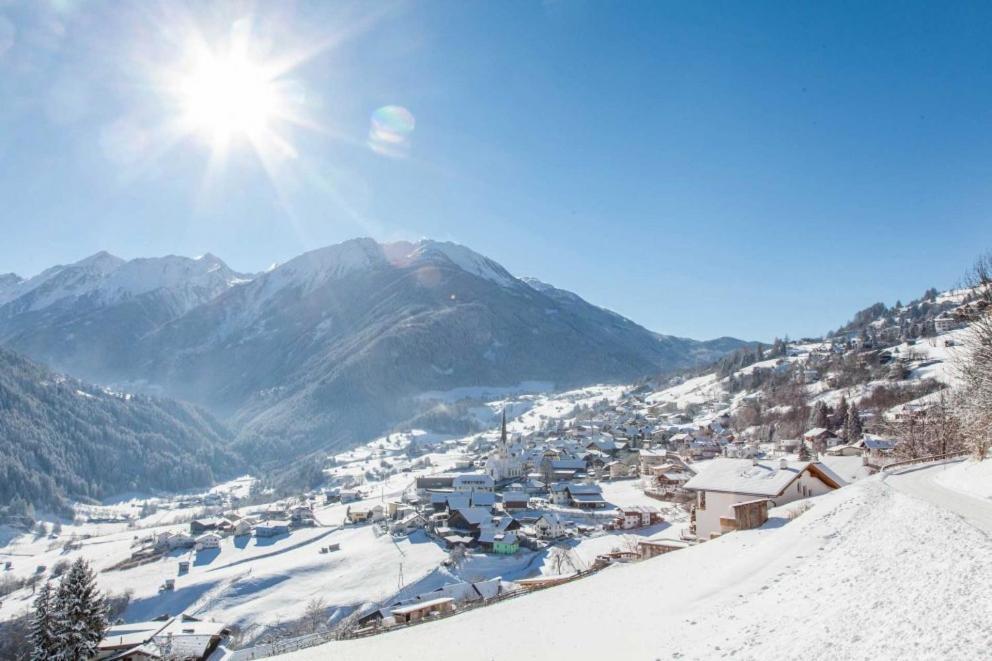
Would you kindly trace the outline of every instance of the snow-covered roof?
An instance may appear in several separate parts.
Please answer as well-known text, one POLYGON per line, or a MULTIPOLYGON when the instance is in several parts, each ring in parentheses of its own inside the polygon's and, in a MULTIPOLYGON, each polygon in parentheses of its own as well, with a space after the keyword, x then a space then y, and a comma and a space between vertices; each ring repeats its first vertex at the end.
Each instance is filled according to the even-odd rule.
POLYGON ((782 461, 758 462, 746 459, 717 458, 712 461, 695 476, 685 484, 685 488, 694 490, 736 493, 773 497, 780 494, 807 469, 811 467, 836 486, 842 486, 844 482, 823 465, 805 461, 784 461, 784 468, 782 461))
POLYGON ((425 601, 416 602, 408 606, 401 607, 392 610, 392 614, 404 615, 424 609, 453 602, 455 600, 450 597, 443 597, 441 598, 425 601))
POLYGON ((604 502, 602 494, 597 492, 597 493, 588 494, 584 493, 571 493, 572 500, 581 503, 593 503, 604 502))
POLYGON ((585 495, 595 495, 602 496, 602 488, 597 484, 568 484, 566 488, 573 497, 580 494, 585 495))
POLYGON ((490 475, 484 474, 463 474, 455 477, 452 484, 456 487, 460 487, 469 486, 473 487, 477 486, 490 487, 494 487, 494 480, 490 475))
POLYGON ((870 450, 890 450, 895 448, 897 444, 897 441, 880 437, 868 435, 865 435, 861 442, 862 446, 870 450))
POLYGON ((492 514, 489 508, 479 507, 470 507, 466 508, 459 508, 456 510, 469 524, 478 525, 486 521, 491 520, 492 514))

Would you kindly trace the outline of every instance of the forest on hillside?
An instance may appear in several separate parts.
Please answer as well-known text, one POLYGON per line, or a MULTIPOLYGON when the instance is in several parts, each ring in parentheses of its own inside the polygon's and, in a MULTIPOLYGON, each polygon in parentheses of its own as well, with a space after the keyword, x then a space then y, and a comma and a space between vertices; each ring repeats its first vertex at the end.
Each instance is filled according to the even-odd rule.
POLYGON ((69 514, 68 499, 91 501, 131 491, 179 490, 206 486, 243 468, 242 459, 228 448, 231 433, 208 413, 190 404, 135 395, 116 394, 55 373, 16 354, 0 349, 0 507, 8 517, 33 517, 35 508, 69 514))

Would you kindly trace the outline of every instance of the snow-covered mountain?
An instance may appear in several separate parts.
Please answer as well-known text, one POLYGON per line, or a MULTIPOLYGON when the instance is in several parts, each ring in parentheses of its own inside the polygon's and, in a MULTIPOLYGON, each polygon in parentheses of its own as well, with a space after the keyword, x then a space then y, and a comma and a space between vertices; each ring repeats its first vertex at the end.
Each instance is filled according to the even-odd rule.
POLYGON ((473 386, 505 386, 527 381, 545 381, 561 386, 630 379, 715 359, 743 343, 725 339, 710 343, 658 335, 621 316, 588 303, 577 295, 513 276, 499 264, 461 245, 427 240, 381 244, 369 239, 357 239, 309 252, 252 278, 237 275, 211 255, 195 260, 172 257, 124 262, 103 253, 68 267, 57 267, 16 285, 0 311, 0 341, 71 372, 100 381, 154 384, 167 394, 201 403, 237 421, 243 440, 270 457, 321 447, 361 441, 416 413, 419 394, 473 386))
POLYGON ((125 261, 104 251, 75 263, 51 267, 35 277, 24 279, 12 274, 0 277, 0 342, 61 369, 101 381, 116 373, 114 365, 121 352, 150 331, 211 300, 230 288, 248 281, 250 277, 234 272, 219 259, 209 254, 195 259, 173 256, 125 261))

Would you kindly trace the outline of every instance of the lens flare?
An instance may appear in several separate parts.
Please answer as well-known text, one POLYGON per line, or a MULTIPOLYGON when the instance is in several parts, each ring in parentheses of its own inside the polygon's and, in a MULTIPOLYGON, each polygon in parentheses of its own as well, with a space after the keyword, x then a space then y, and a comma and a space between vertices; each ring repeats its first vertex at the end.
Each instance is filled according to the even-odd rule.
POLYGON ((368 139, 368 145, 375 152, 381 155, 397 158, 406 157, 409 153, 411 136, 415 128, 415 118, 409 110, 401 106, 390 105, 379 108, 372 113, 370 120, 370 127, 368 139))

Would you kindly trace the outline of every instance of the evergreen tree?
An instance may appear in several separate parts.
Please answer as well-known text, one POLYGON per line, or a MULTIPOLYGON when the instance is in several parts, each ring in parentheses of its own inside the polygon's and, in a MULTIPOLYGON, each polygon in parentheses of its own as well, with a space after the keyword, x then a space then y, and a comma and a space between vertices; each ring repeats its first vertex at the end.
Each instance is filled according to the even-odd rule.
POLYGON ((98 645, 107 626, 104 598, 95 586, 95 575, 87 562, 80 558, 74 562, 69 571, 62 580, 56 597, 57 607, 56 627, 57 651, 53 658, 66 661, 91 658, 96 655, 98 645))
POLYGON ((798 453, 798 459, 801 461, 809 461, 811 458, 811 456, 804 440, 800 440, 799 444, 798 453))
POLYGON ((830 426, 828 415, 828 410, 826 404, 822 401, 817 401, 814 406, 810 420, 810 428, 821 428, 828 429, 830 426))
POLYGON ((842 396, 834 415, 833 424, 833 428, 839 428, 846 424, 848 413, 848 405, 846 397, 842 396))
POLYGON ((861 439, 863 433, 863 429, 859 412, 856 405, 851 405, 848 410, 847 417, 844 426, 844 436, 848 443, 853 443, 861 439))
POLYGON ((45 661, 53 657, 57 650, 56 646, 55 629, 57 613, 55 612, 56 602, 55 596, 52 592, 50 583, 46 581, 40 589, 34 602, 34 609, 30 625, 30 641, 32 646, 31 661, 45 661))

